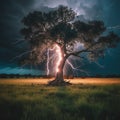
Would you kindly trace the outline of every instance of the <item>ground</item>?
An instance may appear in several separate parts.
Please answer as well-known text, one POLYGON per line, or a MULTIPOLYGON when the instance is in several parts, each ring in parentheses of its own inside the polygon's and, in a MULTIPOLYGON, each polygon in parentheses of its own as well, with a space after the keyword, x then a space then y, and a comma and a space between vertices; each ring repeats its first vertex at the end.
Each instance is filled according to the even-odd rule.
MULTIPOLYGON (((80 84, 84 84, 87 85, 85 84, 94 85, 103 85, 116 84, 120 84, 120 78, 76 78, 72 79, 66 79, 66 81, 68 81, 73 84, 78 84, 76 85, 80 84)), ((47 83, 55 78, 48 79, 42 78, 33 78, 35 79, 31 78, 23 78, 19 79, 13 78, 15 79, 0 79, 0 84, 15 85, 32 85, 30 84, 39 85, 37 84, 42 85, 44 85, 49 84, 47 83)))
POLYGON ((1 79, 0 82, 0 120, 54 120, 120 120, 120 79, 118 78, 112 78, 108 79, 102 78, 87 78, 83 79, 71 79, 70 82, 75 84, 69 86, 55 87, 48 86, 46 85, 48 81, 47 79, 1 79))

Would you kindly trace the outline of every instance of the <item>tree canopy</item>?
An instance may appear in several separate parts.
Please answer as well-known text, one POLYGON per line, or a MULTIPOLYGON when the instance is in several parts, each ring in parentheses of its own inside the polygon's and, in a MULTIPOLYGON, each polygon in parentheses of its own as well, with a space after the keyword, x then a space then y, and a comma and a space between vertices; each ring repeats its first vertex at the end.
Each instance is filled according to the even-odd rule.
POLYGON ((97 20, 85 22, 79 20, 75 21, 76 14, 72 9, 67 7, 68 6, 59 6, 58 9, 51 11, 47 13, 40 11, 35 11, 31 13, 24 17, 22 21, 25 26, 21 31, 25 38, 29 42, 31 47, 30 46, 31 51, 29 56, 27 60, 25 61, 38 64, 46 59, 46 49, 48 48, 52 48, 54 44, 57 44, 62 49, 65 56, 67 58, 72 55, 74 56, 81 57, 81 53, 87 52, 87 57, 91 60, 95 60, 99 57, 105 56, 104 55, 105 49, 117 47, 116 46, 120 40, 120 38, 113 32, 111 32, 107 34, 105 34, 106 28, 103 22, 104 21, 99 21, 97 20), (76 44, 79 44, 83 45, 82 49, 76 49, 76 44))

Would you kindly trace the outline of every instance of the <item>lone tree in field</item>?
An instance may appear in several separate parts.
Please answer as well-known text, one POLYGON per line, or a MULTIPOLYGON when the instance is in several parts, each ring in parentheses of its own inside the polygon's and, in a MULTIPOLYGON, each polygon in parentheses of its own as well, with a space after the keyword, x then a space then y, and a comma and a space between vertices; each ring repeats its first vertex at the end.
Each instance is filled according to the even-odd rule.
POLYGON ((81 55, 82 53, 86 53, 87 57, 91 60, 95 60, 99 57, 105 56, 104 55, 104 53, 106 49, 110 48, 114 48, 120 40, 120 39, 117 35, 112 32, 106 35, 102 33, 104 33, 106 29, 103 22, 101 21, 90 21, 86 22, 78 21, 80 20, 75 21, 76 13, 71 9, 65 6, 59 6, 57 10, 54 10, 47 13, 39 11, 35 11, 31 13, 30 13, 25 17, 24 17, 22 21, 26 27, 21 30, 21 32, 25 37, 25 39, 29 41, 31 48, 30 46, 31 51, 27 60, 25 61, 31 63, 38 64, 46 59, 46 49, 52 48, 56 45, 60 50, 61 54, 61 58, 60 63, 58 66, 58 70, 56 71, 56 75, 55 80, 52 81, 48 84, 55 85, 63 85, 68 84, 64 81, 63 74, 63 70, 66 60, 71 56, 78 57, 82 59, 81 55), (82 49, 75 49, 77 44, 79 44, 83 45, 82 49))

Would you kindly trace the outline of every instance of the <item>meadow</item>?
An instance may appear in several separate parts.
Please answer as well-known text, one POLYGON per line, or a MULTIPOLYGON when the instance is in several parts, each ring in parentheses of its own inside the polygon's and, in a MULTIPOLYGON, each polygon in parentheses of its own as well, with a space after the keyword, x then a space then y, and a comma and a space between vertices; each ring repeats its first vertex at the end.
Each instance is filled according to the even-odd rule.
MULTIPOLYGON (((94 80, 91 83, 87 82, 86 83, 87 79, 83 79, 83 83, 82 84, 79 80, 78 85, 76 80, 75 84, 68 86, 56 87, 48 86, 46 85, 47 81, 40 80, 40 82, 35 82, 34 79, 32 80, 27 79, 22 81, 23 80, 16 80, 16 83, 14 82, 15 80, 5 80, 1 79, 0 82, 0 120, 120 120, 120 83, 115 82, 115 85, 112 78, 110 84, 109 81, 105 82, 105 79, 99 78, 102 82, 102 84, 93 82, 94 80)), ((119 80, 114 80, 117 81, 119 80)))

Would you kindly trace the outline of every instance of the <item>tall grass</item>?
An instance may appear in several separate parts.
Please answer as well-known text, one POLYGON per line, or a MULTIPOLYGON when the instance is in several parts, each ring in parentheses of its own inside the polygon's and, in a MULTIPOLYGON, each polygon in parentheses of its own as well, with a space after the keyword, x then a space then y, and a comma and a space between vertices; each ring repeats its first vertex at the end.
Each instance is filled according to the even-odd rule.
POLYGON ((36 85, 30 84, 32 85, 0 85, 0 120, 120 120, 120 85, 95 86, 89 85, 75 85, 64 87, 50 87, 43 85, 36 85))

